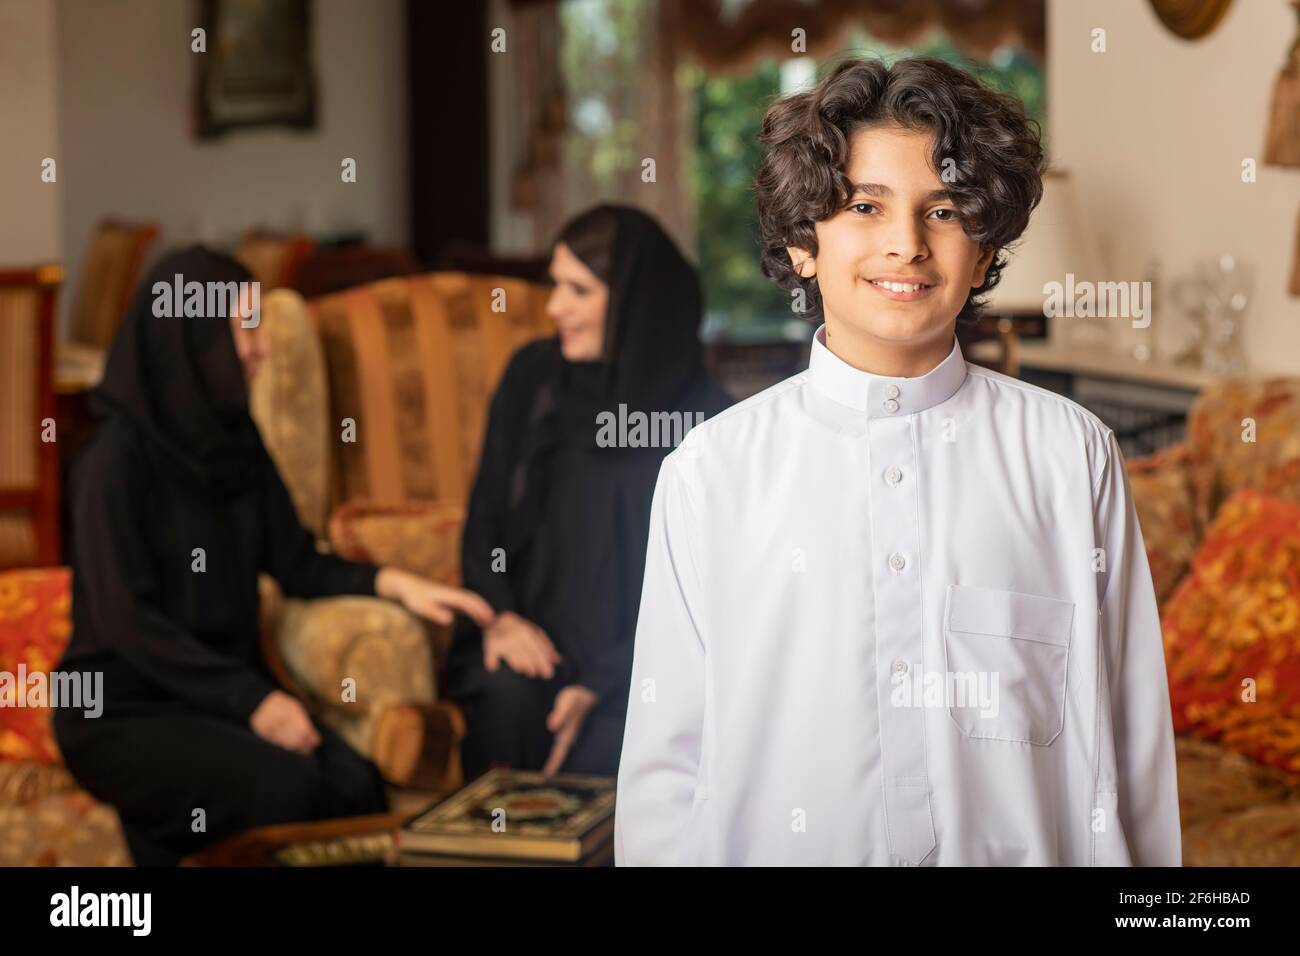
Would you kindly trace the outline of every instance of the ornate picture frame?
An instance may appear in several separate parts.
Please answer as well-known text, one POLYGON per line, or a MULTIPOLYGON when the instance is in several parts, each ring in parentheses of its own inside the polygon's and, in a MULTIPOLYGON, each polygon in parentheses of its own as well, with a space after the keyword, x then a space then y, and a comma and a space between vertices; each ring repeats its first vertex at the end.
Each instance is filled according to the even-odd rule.
POLYGON ((199 55, 196 113, 196 133, 202 139, 218 137, 232 130, 251 127, 282 126, 311 130, 316 124, 316 83, 311 57, 311 0, 202 0, 202 22, 206 32, 207 52, 199 55))

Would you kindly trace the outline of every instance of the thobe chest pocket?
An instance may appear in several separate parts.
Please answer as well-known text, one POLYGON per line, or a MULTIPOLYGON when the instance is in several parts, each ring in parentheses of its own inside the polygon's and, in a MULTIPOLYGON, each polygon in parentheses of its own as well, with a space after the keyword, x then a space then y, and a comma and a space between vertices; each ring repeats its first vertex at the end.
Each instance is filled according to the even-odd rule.
POLYGON ((1024 742, 1037 746, 1049 746, 1062 730, 1065 709, 1067 670, 1075 603, 1051 597, 984 587, 949 585, 944 628, 949 714, 967 737, 1024 742))

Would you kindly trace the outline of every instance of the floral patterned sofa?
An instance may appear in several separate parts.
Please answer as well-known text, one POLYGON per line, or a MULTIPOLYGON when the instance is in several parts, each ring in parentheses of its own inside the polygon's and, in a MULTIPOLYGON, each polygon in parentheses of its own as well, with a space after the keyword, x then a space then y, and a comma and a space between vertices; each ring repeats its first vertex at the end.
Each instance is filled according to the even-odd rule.
MULTIPOLYGON (((0 866, 29 865, 68 865, 107 866, 130 865, 131 861, 115 812, 80 789, 61 764, 50 726, 48 708, 18 708, 8 699, 0 713, 0 866)), ((55 667, 70 634, 70 569, 64 568, 0 572, 0 671, 18 675, 20 663, 30 672, 48 672, 55 667)), ((14 690, 0 691, 13 698, 14 690)))
POLYGON ((1225 380, 1199 396, 1189 415, 1186 441, 1129 463, 1128 470, 1161 612, 1176 736, 1185 865, 1300 865, 1300 379, 1225 380))
MULTIPOLYGON (((7 682, 0 689, 5 699, 0 710, 0 866, 31 865, 118 866, 132 863, 115 811, 84 792, 64 767, 52 731, 49 707, 16 706, 17 687, 7 682)), ((366 673, 368 682, 385 680, 389 694, 408 692, 413 679, 396 673, 414 661, 428 661, 428 647, 422 630, 404 610, 376 599, 344 598, 315 602, 295 602, 296 610, 264 606, 263 644, 266 649, 283 633, 288 648, 300 646, 294 635, 308 607, 312 622, 324 632, 310 642, 319 652, 315 660, 299 662, 299 670, 322 685, 335 683, 340 669, 366 673)), ((56 667, 71 633, 71 568, 53 567, 0 572, 0 671, 10 675, 48 673, 56 667)), ((385 775, 390 805, 396 808, 422 803, 461 784, 459 760, 448 746, 463 735, 463 727, 452 726, 442 736, 443 752, 403 753, 402 740, 411 736, 402 719, 419 706, 388 699, 380 691, 378 704, 358 693, 357 714, 339 706, 337 715, 316 714, 345 733, 367 725, 373 734, 360 742, 385 775), (411 765, 422 762, 432 765, 431 777, 411 772, 411 765), (377 709, 379 718, 365 715, 377 709)), ((271 664, 281 683, 302 693, 280 661, 271 664)), ((437 703, 429 707, 441 715, 437 703)))

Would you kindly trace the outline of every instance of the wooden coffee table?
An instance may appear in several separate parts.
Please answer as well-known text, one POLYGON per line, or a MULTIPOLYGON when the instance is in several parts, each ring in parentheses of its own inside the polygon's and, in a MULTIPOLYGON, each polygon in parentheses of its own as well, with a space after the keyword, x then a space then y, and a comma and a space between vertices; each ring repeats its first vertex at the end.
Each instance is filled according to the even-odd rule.
POLYGON ((401 811, 392 813, 304 823, 282 824, 257 828, 224 840, 183 860, 181 866, 216 867, 326 866, 549 866, 608 866, 613 864, 613 841, 609 839, 586 858, 576 863, 563 863, 401 853, 396 831, 415 812, 401 811))
POLYGON ((295 860, 316 859, 321 866, 347 863, 380 865, 391 862, 395 845, 392 835, 409 816, 404 813, 389 813, 333 820, 273 825, 253 829, 226 839, 184 859, 181 866, 220 867, 257 867, 292 865, 295 860))

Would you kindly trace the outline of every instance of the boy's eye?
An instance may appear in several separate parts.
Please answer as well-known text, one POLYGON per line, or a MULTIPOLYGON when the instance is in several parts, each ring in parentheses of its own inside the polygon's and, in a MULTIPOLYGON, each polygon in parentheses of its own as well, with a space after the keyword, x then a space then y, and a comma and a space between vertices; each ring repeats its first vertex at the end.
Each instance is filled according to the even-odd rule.
MULTIPOLYGON (((959 213, 954 209, 944 207, 932 211, 931 215, 942 213, 946 215, 936 217, 938 221, 947 222, 955 221, 959 217, 959 213)), ((867 215, 867 210, 874 210, 878 208, 873 204, 865 202, 858 202, 846 207, 850 210, 863 215, 867 215)))

